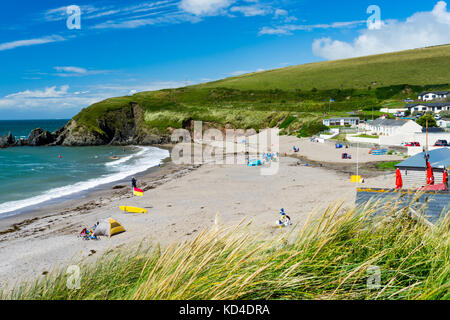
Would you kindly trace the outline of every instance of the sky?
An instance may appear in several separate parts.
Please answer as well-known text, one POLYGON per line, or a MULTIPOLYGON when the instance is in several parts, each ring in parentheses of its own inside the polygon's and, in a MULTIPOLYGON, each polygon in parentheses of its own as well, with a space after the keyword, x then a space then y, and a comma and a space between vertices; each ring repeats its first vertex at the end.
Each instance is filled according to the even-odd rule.
POLYGON ((128 95, 143 91, 177 87, 220 79, 236 75, 313 62, 346 58, 450 43, 450 1, 428 0, 348 0, 344 1, 326 0, 160 0, 153 1, 133 0, 123 1, 113 0, 17 0, 0 2, 0 120, 25 119, 69 119, 89 105, 110 97, 128 95))

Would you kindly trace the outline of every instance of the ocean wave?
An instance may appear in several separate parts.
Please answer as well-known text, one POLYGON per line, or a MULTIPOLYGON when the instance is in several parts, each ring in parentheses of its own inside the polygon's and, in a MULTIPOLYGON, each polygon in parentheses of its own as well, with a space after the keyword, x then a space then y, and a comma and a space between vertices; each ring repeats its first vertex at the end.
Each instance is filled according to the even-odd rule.
MULTIPOLYGON (((74 184, 48 190, 41 194, 36 196, 21 200, 6 202, 0 205, 0 214, 3 214, 12 212, 52 200, 67 196, 94 188, 117 181, 119 181, 133 175, 144 171, 160 164, 162 160, 170 156, 169 151, 153 147, 140 147, 142 150, 131 156, 119 160, 129 159, 113 165, 118 168, 116 172, 85 181, 81 181, 74 184), (119 165, 129 161, 129 164, 119 165)), ((114 162, 110 162, 111 166, 114 162)))

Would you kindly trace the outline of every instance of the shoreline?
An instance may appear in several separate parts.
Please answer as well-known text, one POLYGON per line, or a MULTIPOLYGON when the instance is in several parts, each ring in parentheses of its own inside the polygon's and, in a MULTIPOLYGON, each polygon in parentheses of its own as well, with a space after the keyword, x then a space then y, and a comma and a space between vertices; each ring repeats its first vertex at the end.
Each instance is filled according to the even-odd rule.
MULTIPOLYGON (((129 187, 113 188, 124 184, 116 183, 107 189, 90 192, 86 197, 39 209, 30 213, 0 220, 0 255, 5 258, 0 264, 0 287, 4 281, 12 283, 44 275, 57 266, 92 260, 104 253, 119 247, 138 243, 144 239, 163 246, 191 238, 206 228, 214 226, 217 213, 223 225, 237 224, 243 220, 252 221, 251 228, 259 232, 274 234, 281 231, 274 225, 281 208, 285 208, 297 226, 301 226, 312 212, 323 209, 337 201, 344 201, 345 206, 353 206, 356 196, 356 186, 349 181, 346 173, 327 166, 320 166, 313 163, 309 166, 299 165, 294 153, 279 158, 279 173, 269 176, 260 175, 260 168, 237 164, 231 165, 206 163, 201 165, 178 165, 169 160, 160 167, 145 173, 138 179, 138 184, 145 192, 144 197, 132 197, 129 187), (119 221, 127 231, 111 238, 102 237, 99 241, 79 239, 78 235, 81 230, 109 217, 119 221), (149 209, 147 214, 126 214, 118 209, 121 204, 149 209), (327 186, 327 193, 323 195, 323 186, 327 186)), ((389 185, 391 177, 381 171, 377 177, 368 177, 365 184, 373 187, 389 185)))
MULTIPOLYGON (((57 215, 67 214, 76 211, 87 211, 104 206, 107 202, 132 197, 130 193, 121 189, 128 190, 129 177, 94 188, 81 191, 72 195, 46 201, 40 204, 32 205, 26 208, 20 210, 21 212, 17 214, 0 217, 0 236, 9 233, 19 231, 22 227, 42 219, 57 215), (47 216, 47 211, 58 212, 47 216)), ((322 168, 343 176, 354 174, 354 160, 347 163, 339 162, 318 161, 317 159, 311 159, 300 153, 294 153, 289 151, 286 147, 286 143, 298 143, 303 144, 307 139, 301 139, 293 137, 284 137, 283 145, 280 149, 280 156, 286 152, 286 157, 292 158, 298 160, 295 166, 301 166, 307 164, 311 167, 322 168)), ((161 166, 155 166, 133 175, 140 180, 150 181, 138 186, 146 191, 153 187, 148 188, 148 183, 157 182, 166 176, 178 171, 182 171, 191 166, 187 165, 178 165, 174 164, 169 156, 161 161, 161 166)), ((377 161, 366 163, 362 161, 360 172, 371 178, 381 176, 387 173, 380 170, 373 172, 377 161)), ((172 144, 161 144, 150 146, 170 151, 170 155, 174 145, 172 144)))
MULTIPOLYGON (((149 146, 169 151, 169 156, 161 160, 161 164, 148 168, 145 170, 131 175, 121 179, 96 186, 96 187, 83 190, 67 195, 30 205, 16 210, 0 213, 0 235, 4 224, 4 220, 12 219, 16 217, 21 217, 32 216, 36 212, 42 211, 46 209, 51 209, 68 206, 72 206, 82 199, 90 199, 94 195, 98 194, 101 196, 104 190, 108 190, 118 185, 125 184, 129 184, 130 176, 142 177, 158 169, 167 162, 170 161, 170 154, 173 146, 169 145, 163 145, 159 146, 149 146)), ((137 147, 133 145, 128 146, 129 147, 137 147)))

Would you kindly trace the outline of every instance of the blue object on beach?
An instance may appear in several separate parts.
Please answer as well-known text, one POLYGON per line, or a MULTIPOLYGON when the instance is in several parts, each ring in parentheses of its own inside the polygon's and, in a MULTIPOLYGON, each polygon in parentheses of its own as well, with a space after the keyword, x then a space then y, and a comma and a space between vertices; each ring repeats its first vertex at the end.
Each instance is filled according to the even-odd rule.
POLYGON ((341 144, 336 144, 336 149, 344 148, 343 147, 343 145, 341 144))
POLYGON ((372 155, 385 155, 387 154, 387 150, 385 149, 381 149, 377 150, 374 150, 372 151, 372 155))
POLYGON ((261 166, 262 164, 261 160, 253 160, 249 162, 248 165, 249 166, 261 166))

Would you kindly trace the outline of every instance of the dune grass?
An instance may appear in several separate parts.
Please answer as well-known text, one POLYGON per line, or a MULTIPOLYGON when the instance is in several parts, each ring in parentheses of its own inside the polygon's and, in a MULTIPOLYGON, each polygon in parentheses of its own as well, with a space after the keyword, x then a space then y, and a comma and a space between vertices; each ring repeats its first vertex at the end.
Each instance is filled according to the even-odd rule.
POLYGON ((383 207, 384 217, 373 218, 373 213, 380 208, 380 203, 373 203, 361 208, 344 209, 341 202, 330 207, 320 214, 312 214, 304 226, 288 233, 286 228, 277 236, 269 237, 249 232, 249 224, 242 223, 234 228, 221 228, 217 226, 203 232, 192 240, 174 244, 166 248, 150 247, 142 244, 133 250, 120 249, 117 253, 107 253, 95 263, 81 266, 81 289, 67 289, 67 270, 57 270, 40 279, 16 285, 12 291, 0 293, 1 299, 219 299, 450 299, 450 254, 449 237, 450 223, 448 217, 432 228, 409 218, 406 213, 390 206, 383 207), (379 287, 368 287, 369 280, 374 271, 379 270, 380 280, 379 287))

